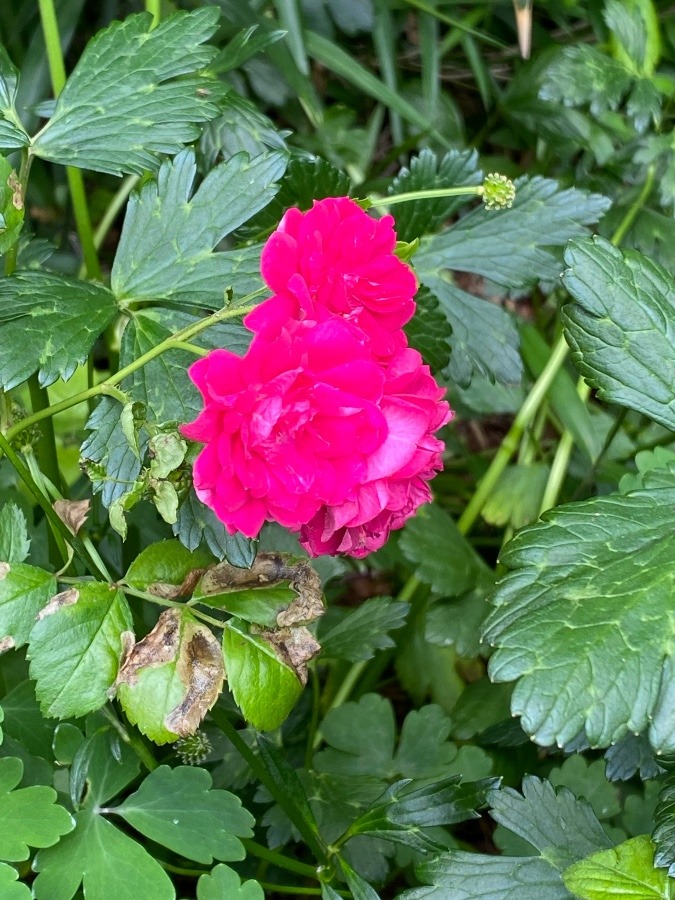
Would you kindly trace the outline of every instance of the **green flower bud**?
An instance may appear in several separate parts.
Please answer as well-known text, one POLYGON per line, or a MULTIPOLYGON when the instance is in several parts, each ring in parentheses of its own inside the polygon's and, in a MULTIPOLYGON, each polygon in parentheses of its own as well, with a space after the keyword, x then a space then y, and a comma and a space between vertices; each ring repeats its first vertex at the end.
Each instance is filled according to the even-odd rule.
POLYGON ((510 208, 512 207, 516 192, 513 182, 505 176, 500 174, 492 173, 485 177, 482 188, 483 201, 486 209, 491 210, 510 208))
POLYGON ((189 765, 197 765, 201 764, 212 750, 212 746, 210 741, 206 735, 198 729, 194 734, 179 738, 174 744, 174 748, 184 764, 189 765))

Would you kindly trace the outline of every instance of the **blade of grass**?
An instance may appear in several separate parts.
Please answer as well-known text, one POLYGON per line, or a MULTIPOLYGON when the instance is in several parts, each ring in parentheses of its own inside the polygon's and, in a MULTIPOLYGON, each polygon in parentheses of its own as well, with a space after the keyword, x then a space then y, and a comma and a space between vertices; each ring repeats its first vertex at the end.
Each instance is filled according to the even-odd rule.
POLYGON ((468 62, 474 76, 481 98, 485 110, 489 110, 493 105, 492 100, 494 93, 494 83, 484 59, 477 46, 476 42, 472 36, 465 36, 462 40, 462 46, 468 62))
POLYGON ((418 18, 419 24, 419 37, 422 72, 422 89, 425 111, 434 122, 438 120, 440 92, 440 49, 439 40, 440 32, 438 19, 426 13, 420 13, 418 18))
POLYGON ((472 36, 490 45, 504 49, 507 45, 491 36, 478 31, 466 23, 465 19, 455 19, 446 15, 431 5, 421 0, 403 0, 406 4, 430 15, 453 28, 472 36))
POLYGON ((286 32, 285 41, 298 71, 306 78, 310 72, 310 67, 305 44, 298 0, 275 0, 275 5, 277 16, 282 27, 286 32))
MULTIPOLYGON (((397 37, 389 0, 376 0, 373 40, 377 55, 383 82, 393 91, 398 93, 398 80, 396 58, 396 41, 397 37)), ((403 123, 400 112, 390 108, 389 113, 393 144, 400 144, 404 139, 403 123)))

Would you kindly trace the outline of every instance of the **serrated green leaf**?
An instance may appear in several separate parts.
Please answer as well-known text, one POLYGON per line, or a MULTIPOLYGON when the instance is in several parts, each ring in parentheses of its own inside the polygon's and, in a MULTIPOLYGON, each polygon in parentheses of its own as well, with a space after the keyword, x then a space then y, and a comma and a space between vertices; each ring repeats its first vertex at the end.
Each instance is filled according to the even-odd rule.
POLYGON ((2 812, 0 823, 0 859, 11 861, 20 861, 28 858, 30 854, 29 847, 48 847, 57 842, 61 836, 73 830, 74 824, 72 817, 64 808, 55 804, 58 795, 53 788, 41 785, 14 790, 23 775, 23 765, 18 758, 0 758, 0 805, 2 812))
POLYGON ((39 873, 33 885, 34 894, 37 900, 71 900, 81 885, 88 900, 110 900, 111 887, 117 900, 175 900, 175 890, 168 876, 156 860, 138 843, 120 831, 89 807, 75 815, 76 828, 54 847, 39 852, 33 864, 34 870, 39 873))
POLYGON ((563 322, 574 360, 580 371, 605 399, 638 410, 671 429, 675 428, 675 401, 672 387, 675 382, 675 353, 673 349, 673 323, 675 319, 675 281, 662 267, 634 251, 621 252, 604 239, 596 238, 572 243, 564 254, 568 268, 563 277, 564 283, 576 302, 563 307, 563 322))
POLYGON ((280 658, 269 642, 258 635, 250 633, 245 624, 231 619, 225 627, 223 635, 223 648, 226 664, 228 684, 235 700, 247 721, 260 731, 273 731, 285 721, 301 694, 303 686, 296 672, 280 658))
POLYGON ((155 628, 132 648, 120 669, 116 684, 117 696, 129 720, 145 734, 158 744, 173 742, 179 737, 194 733, 208 710, 213 706, 221 692, 225 673, 220 645, 207 627, 196 620, 187 608, 178 609, 172 608, 162 613, 155 628))
POLYGON ((0 44, 0 147, 9 150, 19 149, 28 145, 29 138, 24 129, 15 107, 18 84, 18 72, 9 57, 4 47, 0 44))
POLYGON ((35 695, 34 684, 29 679, 19 683, 2 698, 2 703, 5 716, 4 728, 7 735, 20 743, 28 753, 48 760, 52 760, 52 746, 55 729, 55 723, 44 718, 41 713, 35 695))
POLYGON ((152 29, 152 16, 143 13, 112 23, 91 40, 59 96, 53 116, 33 140, 31 149, 34 154, 50 161, 117 175, 157 170, 158 153, 174 154, 199 137, 199 124, 218 115, 218 100, 223 91, 217 80, 195 75, 213 59, 215 49, 201 46, 216 30, 219 13, 216 7, 205 7, 189 13, 177 12, 152 29))
MULTIPOLYGON (((82 445, 81 454, 93 483, 94 492, 100 492, 104 506, 109 507, 132 488, 141 471, 142 465, 141 459, 136 456, 125 435, 121 422, 123 407, 118 401, 110 397, 103 397, 87 421, 85 427, 90 433, 82 445)), ((147 443, 147 435, 140 432, 140 446, 143 454, 147 443)))
POLYGON ((654 758, 652 750, 646 735, 636 735, 629 733, 608 748, 605 754, 606 764, 606 776, 611 781, 626 781, 631 779, 637 772, 643 781, 655 778, 661 770, 654 758))
POLYGON ((217 519, 214 512, 197 498, 193 488, 190 488, 186 498, 179 508, 177 521, 173 528, 173 532, 183 545, 193 551, 204 541, 212 553, 220 560, 225 559, 233 565, 245 568, 250 567, 256 557, 255 543, 241 534, 229 535, 222 522, 217 519))
POLYGON ((486 648, 481 640, 482 627, 489 610, 487 596, 493 585, 492 578, 481 578, 478 585, 458 598, 432 603, 427 612, 424 634, 425 640, 431 644, 442 647, 454 647, 459 655, 465 658, 475 658, 486 648))
POLYGON ((263 889, 257 881, 249 880, 241 882, 238 874, 229 867, 223 864, 218 864, 209 874, 201 875, 197 883, 197 900, 236 900, 264 900, 263 889))
POLYGON ((131 613, 124 595, 106 584, 81 582, 69 590, 54 597, 41 613, 31 632, 29 652, 31 677, 36 680, 36 695, 44 715, 60 718, 78 717, 102 707, 107 699, 107 693, 116 678, 122 647, 121 634, 132 629, 131 613))
POLYGON ((250 58, 278 41, 286 35, 282 29, 258 32, 259 26, 253 25, 239 31, 226 45, 210 65, 211 70, 222 73, 238 68, 250 58))
POLYGON ((399 541, 400 548, 407 561, 414 565, 416 577, 431 587, 439 596, 459 596, 473 587, 484 566, 462 534, 458 530, 453 520, 438 506, 431 504, 421 508, 415 517, 408 522, 399 541))
POLYGON ((5 390, 15 387, 37 371, 41 385, 49 385, 61 377, 66 380, 72 376, 77 366, 85 360, 96 339, 112 321, 119 309, 114 296, 103 286, 50 273, 34 271, 24 271, 0 280, 0 383, 5 390))
POLYGON ((289 151, 284 139, 288 132, 280 132, 269 118, 261 112, 255 104, 232 89, 221 103, 221 114, 205 126, 200 142, 200 150, 203 155, 207 170, 212 169, 220 159, 226 160, 243 151, 252 159, 270 150, 289 151))
POLYGON ((570 790, 576 797, 585 799, 591 806, 598 819, 602 821, 609 819, 619 814, 621 807, 618 790, 607 779, 605 775, 605 765, 603 760, 588 761, 581 754, 573 754, 564 761, 562 765, 551 770, 548 775, 548 779, 554 787, 564 786, 570 790))
POLYGON ((661 45, 659 19, 652 0, 637 0, 637 2, 619 2, 619 0, 607 0, 604 11, 604 18, 612 33, 614 53, 617 59, 633 72, 648 76, 653 74, 661 53, 661 45))
POLYGON ((521 291, 532 287, 539 281, 554 283, 560 274, 559 251, 570 239, 588 234, 587 226, 597 222, 609 206, 608 198, 573 188, 561 190, 555 181, 537 176, 531 179, 519 179, 516 183, 516 197, 512 208, 494 212, 479 207, 462 218, 448 230, 426 241, 416 258, 416 266, 424 283, 423 273, 447 269, 465 271, 479 275, 507 289, 521 291))
POLYGON ((668 875, 672 877, 675 872, 675 778, 674 774, 669 774, 659 792, 654 813, 654 819, 653 840, 655 845, 654 864, 657 868, 665 869, 668 875))
POLYGON ((159 589, 160 585, 177 588, 184 584, 191 574, 196 574, 215 562, 213 557, 208 551, 197 549, 191 552, 177 540, 157 541, 145 548, 132 562, 123 581, 130 586, 140 590, 152 592, 159 589))
POLYGON ((53 574, 23 563, 0 563, 0 640, 4 649, 21 646, 26 643, 38 613, 56 592, 57 584, 53 574))
POLYGON ((19 874, 17 870, 13 867, 4 863, 0 863, 0 891, 4 900, 31 900, 31 892, 28 886, 17 881, 19 874))
POLYGON ((395 642, 389 633, 403 626, 410 608, 408 603, 395 601, 387 597, 377 597, 369 599, 343 617, 341 621, 326 632, 321 632, 320 638, 323 658, 346 659, 353 662, 372 658, 377 650, 383 650, 394 646, 395 642))
POLYGON ((205 864, 211 864, 214 859, 228 861, 244 859, 245 851, 239 838, 250 838, 253 834, 251 827, 256 820, 243 808, 238 797, 226 791, 211 789, 212 779, 205 769, 183 766, 172 769, 162 765, 149 774, 136 792, 130 795, 114 811, 146 837, 189 859, 205 864))
POLYGON ((450 360, 451 340, 449 336, 449 324, 446 315, 440 307, 440 301, 429 290, 422 287, 417 293, 415 298, 416 304, 415 314, 405 327, 405 332, 408 338, 409 345, 420 352, 424 360, 435 371, 440 371, 446 367, 450 360))
POLYGON ((187 305, 217 309, 223 306, 225 290, 233 285, 233 273, 238 257, 236 253, 212 251, 219 242, 268 203, 277 191, 276 182, 284 172, 286 162, 285 155, 278 152, 259 156, 250 161, 245 154, 239 154, 212 169, 194 193, 193 189, 197 170, 194 151, 187 150, 162 165, 156 181, 149 181, 131 198, 111 275, 111 287, 116 296, 125 302, 160 298, 187 305))
POLYGON ((576 106, 589 105, 591 113, 597 117, 609 110, 616 110, 632 83, 633 76, 624 65, 591 45, 582 43, 578 43, 561 48, 554 57, 544 73, 539 94, 540 98, 557 104, 563 103, 567 106, 576 106))
POLYGON ((498 648, 490 661, 490 674, 494 681, 517 681, 512 700, 512 711, 522 716, 522 727, 540 743, 565 745, 584 730, 592 746, 607 746, 628 731, 639 733, 648 727, 653 747, 665 751, 675 749, 675 731, 671 695, 675 681, 668 613, 673 575, 672 530, 672 504, 675 494, 673 477, 667 484, 650 485, 627 496, 610 495, 560 507, 514 538, 502 555, 502 562, 513 571, 502 580, 493 599, 497 607, 488 620, 484 638, 498 648))
MULTIPOLYGON (((478 167, 478 156, 475 150, 450 150, 440 161, 432 150, 424 148, 410 160, 409 167, 401 169, 387 190, 390 195, 466 185, 479 184, 482 179, 482 173, 478 167)), ((411 241, 436 231, 457 212, 462 205, 471 201, 472 197, 468 196, 417 200, 392 207, 398 240, 411 241)))
POLYGON ((595 854, 572 866, 565 872, 564 879, 566 885, 580 900, 605 900, 609 897, 619 896, 628 900, 671 900, 670 881, 667 874, 654 868, 653 863, 654 846, 649 836, 645 835, 629 840, 615 848, 595 854))

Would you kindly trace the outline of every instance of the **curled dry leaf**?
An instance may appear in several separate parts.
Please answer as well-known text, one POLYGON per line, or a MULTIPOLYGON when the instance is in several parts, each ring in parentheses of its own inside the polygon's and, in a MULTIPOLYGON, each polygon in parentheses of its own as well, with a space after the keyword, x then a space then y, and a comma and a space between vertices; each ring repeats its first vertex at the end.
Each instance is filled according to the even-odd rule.
POLYGON ((55 595, 37 614, 37 619, 41 620, 55 613, 62 608, 68 606, 73 605, 79 600, 80 594, 76 588, 71 588, 55 595))
POLYGON ((16 646, 14 638, 10 636, 6 636, 0 640, 0 654, 12 649, 16 646))
POLYGON ((125 654, 114 687, 131 721, 158 743, 164 743, 194 733, 207 712, 214 704, 222 689, 225 675, 223 655, 219 642, 208 628, 197 621, 188 609, 172 609, 163 612, 153 630, 125 654))
POLYGON ((72 501, 60 499, 53 503, 54 510, 61 520, 73 535, 77 535, 80 529, 85 522, 89 512, 91 502, 87 499, 78 501, 72 501))
POLYGON ((307 663, 318 654, 321 648, 318 642, 306 627, 283 628, 277 631, 262 631, 259 636, 271 645, 282 662, 294 670, 303 686, 308 682, 307 663))
POLYGON ((197 569, 191 570, 181 584, 177 585, 165 582, 154 582, 147 586, 148 592, 158 597, 165 599, 174 599, 188 596, 193 593, 195 588, 205 571, 202 567, 197 569))

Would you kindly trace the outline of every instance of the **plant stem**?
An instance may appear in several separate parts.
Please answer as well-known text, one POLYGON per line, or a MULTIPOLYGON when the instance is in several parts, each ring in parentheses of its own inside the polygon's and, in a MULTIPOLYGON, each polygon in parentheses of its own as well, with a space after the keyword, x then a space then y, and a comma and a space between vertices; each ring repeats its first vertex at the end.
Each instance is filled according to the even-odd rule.
MULTIPOLYGON (((109 394, 116 396, 119 392, 110 390, 125 379, 125 378, 168 350, 174 349, 185 340, 222 321, 244 315, 252 309, 252 305, 244 305, 237 307, 223 309, 181 330, 154 347, 128 365, 97 385, 80 392, 64 400, 23 419, 7 430, 7 439, 11 440, 23 431, 34 424, 71 408, 89 399, 102 394, 109 394)), ((242 304, 262 293, 263 288, 243 298, 242 304)))
MULTIPOLYGON (((145 744, 140 736, 133 729, 129 730, 125 726, 117 717, 113 711, 109 706, 104 706, 100 711, 122 739, 136 754, 148 771, 152 771, 157 768, 159 764, 148 747, 145 744)), ((114 813, 116 810, 112 808, 104 811, 114 813)))
POLYGON ((483 190, 483 185, 473 185, 469 186, 463 186, 423 190, 391 195, 385 197, 375 198, 368 198, 369 203, 371 208, 382 207, 386 207, 405 202, 470 195, 482 196, 483 190))
POLYGON ((152 28, 156 27, 159 23, 161 15, 161 0, 145 0, 145 7, 147 12, 151 13, 153 17, 152 28))
MULTIPOLYGON (((277 893, 284 894, 291 894, 298 897, 303 896, 322 896, 322 888, 290 886, 274 884, 265 882, 258 882, 265 891, 269 894, 273 894, 277 893)), ((333 890, 340 896, 350 898, 352 895, 344 891, 336 891, 334 887, 333 890)))
POLYGON ((525 429, 532 421, 552 384, 568 353, 568 348, 563 335, 558 340, 546 365, 532 387, 493 459, 470 501, 457 523, 458 528, 462 534, 467 535, 478 518, 484 505, 518 446, 525 429))
POLYGON ((318 880, 318 876, 315 868, 310 865, 299 862, 280 853, 269 849, 251 840, 244 839, 242 842, 248 854, 255 856, 258 858, 284 869, 314 880, 318 880))
MULTIPOLYGON (((76 224, 85 264, 87 276, 92 279, 101 280, 101 270, 95 245, 82 174, 81 170, 73 167, 67 167, 66 171, 76 224)), ((43 30, 54 97, 58 98, 66 82, 66 74, 55 8, 53 0, 39 0, 40 16, 43 30)))
MULTIPOLYGON (((52 420, 46 415, 51 407, 47 390, 40 386, 37 374, 33 374, 28 380, 28 384, 32 410, 34 415, 41 415, 45 417, 41 428, 41 437, 37 444, 36 453, 42 470, 47 477, 58 487, 62 484, 54 428, 52 420)), ((12 429, 7 429, 9 434, 12 429)))
POLYGON ((640 210, 641 210, 652 191, 654 185, 655 175, 655 165, 650 165, 647 170, 645 181, 641 191, 629 208, 623 218, 610 240, 613 245, 618 247, 633 223, 640 210))

